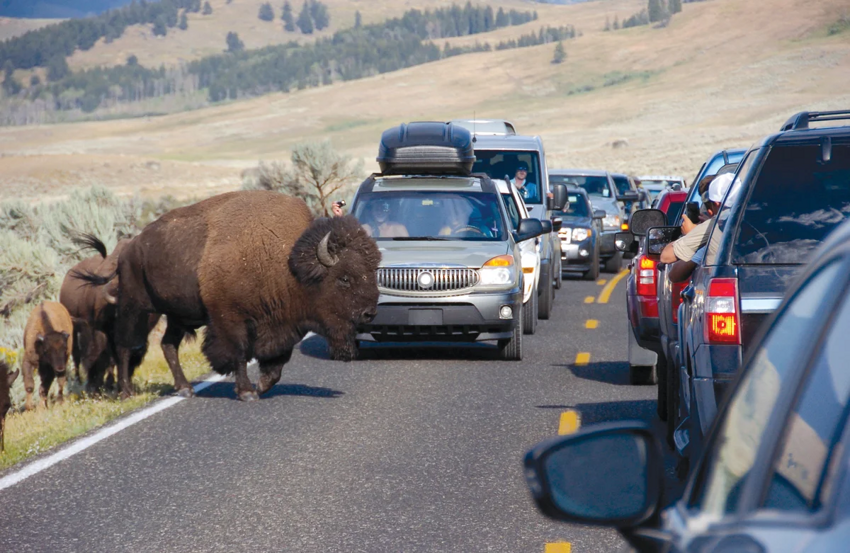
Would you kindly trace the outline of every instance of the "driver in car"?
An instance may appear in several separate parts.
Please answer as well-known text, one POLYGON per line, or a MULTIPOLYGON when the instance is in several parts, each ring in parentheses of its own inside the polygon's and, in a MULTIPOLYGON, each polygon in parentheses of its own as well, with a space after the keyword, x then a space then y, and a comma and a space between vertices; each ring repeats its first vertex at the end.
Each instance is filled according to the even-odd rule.
POLYGON ((475 235, 479 235, 484 233, 476 226, 469 223, 470 216, 472 209, 467 205, 462 205, 457 202, 447 202, 444 208, 446 219, 438 234, 441 236, 453 236, 470 234, 475 235))
POLYGON ((537 185, 527 180, 528 174, 528 168, 527 164, 521 162, 518 165, 515 172, 515 177, 510 182, 516 187, 520 194, 526 202, 537 203, 540 201, 537 185))
POLYGON ((406 227, 402 224, 390 220, 390 203, 384 200, 376 200, 370 202, 368 212, 371 217, 372 223, 364 223, 362 226, 371 237, 408 237, 409 235, 406 227))

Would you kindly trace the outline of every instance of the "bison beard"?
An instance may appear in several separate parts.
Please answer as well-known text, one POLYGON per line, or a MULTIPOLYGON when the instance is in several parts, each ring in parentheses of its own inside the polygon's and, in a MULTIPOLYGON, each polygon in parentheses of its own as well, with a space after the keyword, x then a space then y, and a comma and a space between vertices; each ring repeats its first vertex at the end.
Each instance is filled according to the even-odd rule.
POLYGON ((202 350, 214 370, 222 374, 236 373, 236 395, 243 400, 255 399, 279 381, 283 365, 290 359, 294 347, 309 330, 327 337, 336 358, 350 359, 355 351, 354 338, 357 325, 374 317, 378 296, 376 272, 380 257, 379 249, 353 216, 314 220, 304 201, 268 191, 243 191, 219 195, 193 205, 173 210, 146 227, 121 253, 115 273, 104 275, 82 275, 88 282, 102 286, 119 277, 115 336, 122 398, 132 394, 127 368, 133 351, 144 348, 147 334, 144 314, 153 313, 167 314, 169 330, 163 340, 164 348, 173 326, 175 337, 166 356, 178 389, 192 391, 179 364, 177 348, 184 332, 207 326, 202 350), (247 375, 247 360, 257 358, 261 374, 256 392, 247 375))

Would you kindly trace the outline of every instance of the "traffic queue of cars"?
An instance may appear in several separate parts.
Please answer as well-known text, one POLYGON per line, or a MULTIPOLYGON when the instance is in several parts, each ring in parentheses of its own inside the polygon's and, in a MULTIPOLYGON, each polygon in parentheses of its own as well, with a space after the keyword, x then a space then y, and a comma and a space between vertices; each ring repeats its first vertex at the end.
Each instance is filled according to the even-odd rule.
POLYGON ((672 224, 667 214, 683 198, 669 199, 666 212, 656 209, 635 212, 630 232, 617 235, 618 249, 635 252, 629 284, 630 361, 635 383, 658 383, 658 416, 667 422, 667 440, 681 460, 678 473, 687 479, 684 489, 673 497, 662 497, 667 486, 661 443, 646 424, 624 422, 585 428, 577 434, 539 445, 528 453, 525 462, 528 487, 541 510, 555 519, 616 527, 640 551, 847 551, 850 512, 850 424, 850 373, 848 369, 850 320, 850 221, 850 116, 850 111, 797 113, 779 129, 748 149, 717 152, 701 169, 672 224), (684 217, 696 216, 704 203, 701 219, 708 217, 704 244, 688 260, 672 254, 682 248, 669 245, 692 225, 679 225, 684 217))

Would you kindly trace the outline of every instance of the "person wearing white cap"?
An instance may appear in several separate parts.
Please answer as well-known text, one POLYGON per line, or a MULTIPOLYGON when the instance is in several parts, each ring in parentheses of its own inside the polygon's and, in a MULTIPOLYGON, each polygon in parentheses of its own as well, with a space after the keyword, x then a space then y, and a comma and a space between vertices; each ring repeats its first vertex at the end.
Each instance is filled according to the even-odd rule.
POLYGON ((679 239, 667 245, 661 253, 660 261, 664 263, 673 263, 677 261, 691 261, 695 253, 707 243, 714 218, 720 207, 722 201, 732 184, 734 176, 732 173, 726 173, 712 180, 708 188, 707 196, 704 202, 704 207, 710 218, 692 228, 679 239))

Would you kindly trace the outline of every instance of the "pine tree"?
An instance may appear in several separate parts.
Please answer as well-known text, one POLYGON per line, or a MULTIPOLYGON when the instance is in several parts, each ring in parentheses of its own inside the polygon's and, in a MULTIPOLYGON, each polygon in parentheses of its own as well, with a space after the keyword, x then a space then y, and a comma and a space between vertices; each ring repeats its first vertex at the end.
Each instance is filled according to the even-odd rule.
POLYGON ((508 16, 501 7, 498 10, 495 21, 495 26, 498 28, 507 26, 509 24, 509 20, 508 16))
POLYGON ((127 57, 126 64, 126 65, 131 67, 139 65, 138 64, 138 59, 136 55, 132 54, 131 55, 127 57))
POLYGON ((566 60, 567 56, 565 50, 561 41, 558 41, 555 48, 553 57, 552 62, 554 64, 559 64, 566 60))
POLYGON ((354 29, 358 29, 362 27, 362 18, 361 14, 358 9, 355 13, 355 18, 354 29))
POLYGON ((188 26, 188 22, 186 12, 185 10, 181 15, 178 27, 182 30, 187 30, 188 26))
POLYGON ((61 55, 57 55, 48 62, 47 67, 47 76, 50 81, 57 81, 64 78, 70 73, 70 69, 68 65, 65 57, 61 55))
POLYGON ((281 18, 284 22, 284 30, 288 32, 295 32, 295 23, 294 18, 292 12, 291 4, 287 0, 283 5, 281 18))
POLYGON ((199 13, 201 10, 201 0, 191 0, 187 9, 189 11, 193 13, 199 13))
POLYGON ((648 0, 648 5, 647 9, 650 23, 654 23, 659 22, 666 18, 666 8, 664 0, 648 0))
POLYGON ((233 32, 229 32, 226 37, 227 49, 228 52, 235 53, 244 50, 244 44, 239 38, 237 33, 233 32))
POLYGON ((668 10, 671 15, 682 11, 682 0, 668 0, 668 10))
POLYGON ((164 15, 160 15, 154 22, 152 30, 154 36, 163 36, 167 35, 167 27, 164 15))
POLYGON ((330 17, 326 5, 318 1, 314 0, 311 5, 311 14, 316 30, 322 30, 330 25, 330 17))
POLYGON ((259 9, 258 15, 258 19, 269 22, 274 20, 274 13, 271 4, 267 2, 261 5, 259 9))
POLYGON ((202 14, 204 15, 208 15, 212 14, 213 11, 211 6, 208 1, 205 1, 203 7, 202 14))
POLYGON ((299 15, 296 23, 299 28, 303 34, 312 34, 314 30, 312 19, 310 13, 310 9, 307 0, 305 0, 301 11, 299 15))
MULTIPOLYGON (((615 15, 614 21, 613 24, 613 30, 619 30, 620 26, 618 16, 615 15)), ((573 33, 573 37, 575 36, 573 33)))

